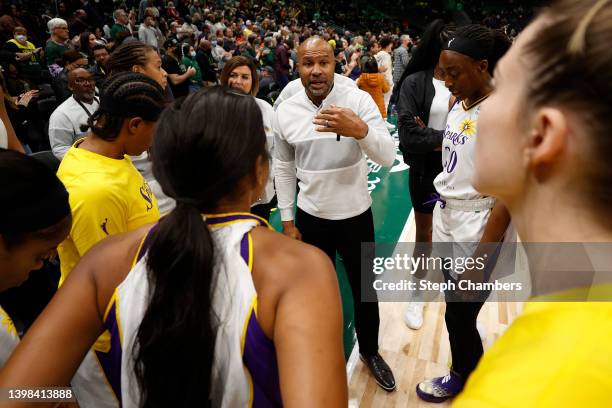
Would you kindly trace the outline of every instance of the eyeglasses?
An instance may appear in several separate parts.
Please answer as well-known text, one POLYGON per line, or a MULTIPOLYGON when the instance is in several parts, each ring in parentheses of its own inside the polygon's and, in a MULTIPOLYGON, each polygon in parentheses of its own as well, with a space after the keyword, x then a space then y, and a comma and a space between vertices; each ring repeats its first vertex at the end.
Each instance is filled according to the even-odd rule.
POLYGON ((79 85, 83 85, 93 83, 95 83, 95 80, 92 78, 75 78, 75 84, 79 85))

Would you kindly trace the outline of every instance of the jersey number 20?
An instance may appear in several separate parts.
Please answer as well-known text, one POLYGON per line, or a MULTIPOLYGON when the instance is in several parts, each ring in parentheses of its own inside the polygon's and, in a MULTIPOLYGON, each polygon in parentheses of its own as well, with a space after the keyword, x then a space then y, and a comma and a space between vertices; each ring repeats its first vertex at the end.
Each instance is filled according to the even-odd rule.
MULTIPOLYGON (((454 150, 450 152, 450 155, 448 159, 443 165, 447 173, 452 173, 456 167, 458 159, 457 154, 455 150, 454 150)), ((450 147, 445 147, 446 151, 450 151, 450 147)))

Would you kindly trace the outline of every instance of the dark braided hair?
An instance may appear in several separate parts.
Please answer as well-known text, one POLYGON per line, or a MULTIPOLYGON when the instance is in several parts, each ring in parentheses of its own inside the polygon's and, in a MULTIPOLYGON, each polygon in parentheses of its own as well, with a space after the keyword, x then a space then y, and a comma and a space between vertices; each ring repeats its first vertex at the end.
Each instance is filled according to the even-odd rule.
POLYGON ((123 121, 131 117, 142 117, 142 111, 160 111, 165 107, 164 92, 156 81, 140 73, 123 72, 109 78, 104 84, 101 94, 102 103, 98 109, 89 119, 86 125, 81 126, 82 132, 90 129, 93 134, 102 139, 110 141, 118 137, 123 121), (123 109, 121 115, 113 113, 109 106, 119 106, 123 109), (104 102, 108 101, 108 107, 104 102))
POLYGON ((124 44, 116 48, 109 57, 107 63, 107 68, 111 76, 119 72, 125 72, 130 71, 134 65, 145 66, 147 62, 149 52, 158 52, 154 47, 138 42, 129 42, 131 43, 124 44))
POLYGON ((511 42, 507 36, 502 32, 497 30, 493 30, 481 25, 473 24, 461 27, 457 29, 454 36, 459 37, 466 38, 475 42, 481 46, 486 52, 488 64, 488 72, 492 75, 496 65, 511 46, 511 42))

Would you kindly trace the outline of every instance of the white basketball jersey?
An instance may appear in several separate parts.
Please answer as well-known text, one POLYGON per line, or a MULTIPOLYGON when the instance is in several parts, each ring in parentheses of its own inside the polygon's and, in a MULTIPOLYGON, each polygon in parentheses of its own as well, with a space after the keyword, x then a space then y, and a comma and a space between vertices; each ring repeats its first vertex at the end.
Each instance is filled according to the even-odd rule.
POLYGON ((448 115, 442 145, 442 171, 434 181, 434 186, 442 198, 466 200, 471 200, 483 198, 482 194, 475 190, 472 184, 472 178, 474 174, 474 152, 477 134, 477 124, 482 100, 466 111, 463 101, 455 103, 448 115))
MULTIPOLYGON (((253 256, 250 230, 259 225, 268 225, 264 220, 251 214, 234 213, 208 216, 206 220, 215 242, 215 278, 212 289, 212 314, 217 320, 213 324, 213 331, 216 335, 212 369, 210 398, 214 407, 281 406, 281 399, 276 354, 272 340, 266 337, 257 320, 257 297, 251 273, 253 256)), ((109 383, 123 408, 139 408, 141 403, 141 391, 134 374, 134 359, 133 350, 138 330, 148 306, 151 293, 146 261, 146 251, 150 241, 150 233, 142 244, 134 266, 124 281, 117 287, 104 316, 105 327, 110 332, 110 349, 104 355, 97 353, 109 383)))

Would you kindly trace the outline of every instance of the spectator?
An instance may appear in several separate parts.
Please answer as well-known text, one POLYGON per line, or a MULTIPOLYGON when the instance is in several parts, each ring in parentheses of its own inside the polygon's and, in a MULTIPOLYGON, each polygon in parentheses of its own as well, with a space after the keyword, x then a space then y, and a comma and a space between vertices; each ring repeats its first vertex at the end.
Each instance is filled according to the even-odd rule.
POLYGON ((232 53, 232 55, 234 55, 237 48, 236 41, 233 30, 229 28, 228 28, 223 32, 225 32, 225 36, 223 42, 223 47, 225 51, 232 53))
POLYGON ((339 47, 335 48, 335 73, 337 74, 344 75, 344 74, 346 70, 347 63, 344 50, 343 48, 339 47))
POLYGON ((175 39, 166 40, 165 48, 167 53, 162 58, 162 67, 167 72, 170 85, 173 95, 177 98, 185 96, 189 93, 189 89, 190 79, 196 74, 196 70, 191 67, 187 68, 180 60, 180 53, 179 44, 175 39))
POLYGON ((257 62, 257 47, 259 46, 259 42, 256 43, 256 42, 258 38, 257 36, 253 34, 247 38, 247 42, 245 43, 240 55, 245 56, 250 58, 256 62, 257 62))
POLYGON ((61 161, 65 155, 73 144, 86 132, 81 130, 81 126, 87 123, 99 106, 99 101, 95 96, 95 85, 92 73, 82 68, 76 68, 68 74, 69 87, 73 95, 60 104, 52 114, 49 121, 49 139, 53 153, 61 161))
POLYGON ((71 94, 68 85, 68 73, 74 69, 81 68, 88 68, 88 61, 86 57, 77 50, 68 50, 62 55, 63 67, 64 67, 53 80, 52 85, 57 101, 60 103, 66 100, 71 94))
POLYGON ((245 38, 248 38, 252 33, 253 35, 253 26, 251 21, 249 20, 247 20, 245 24, 245 29, 244 27, 243 34, 245 38))
POLYGON ((94 33, 96 37, 97 42, 101 44, 108 45, 108 41, 104 38, 104 34, 103 30, 99 27, 96 27, 94 33))
POLYGON ((122 9, 117 9, 113 14, 115 24, 112 26, 110 36, 112 39, 116 39, 118 34, 122 32, 129 32, 131 35, 131 31, 129 25, 129 21, 128 14, 122 9))
POLYGON ((189 8, 189 11, 190 15, 194 16, 196 14, 200 14, 200 16, 203 12, 203 10, 200 4, 200 1, 198 0, 194 0, 192 4, 189 8))
POLYGON ((351 80, 356 81, 360 77, 361 73, 361 67, 359 63, 361 59, 363 53, 361 48, 356 48, 352 53, 350 57, 350 61, 347 66, 345 71, 344 76, 348 76, 351 80))
POLYGON ((387 115, 386 107, 384 104, 384 94, 389 91, 390 85, 385 78, 383 74, 379 72, 377 63, 375 57, 370 57, 363 66, 363 72, 357 81, 357 86, 370 94, 377 105, 382 117, 386 119, 387 115))
POLYGON ((109 57, 109 54, 107 49, 104 45, 98 44, 93 48, 93 55, 95 63, 90 70, 92 73, 96 86, 100 87, 103 81, 107 75, 107 68, 106 64, 109 57))
POLYGON ((81 9, 77 9, 70 21, 69 28, 70 26, 69 34, 70 38, 78 37, 82 32, 86 31, 89 25, 87 18, 88 17, 85 11, 81 9))
POLYGON ((98 43, 95 34, 88 31, 84 31, 79 37, 79 41, 80 45, 79 51, 83 54, 87 56, 90 65, 93 65, 94 61, 93 54, 93 49, 98 43))
POLYGON ((183 44, 181 47, 181 51, 182 57, 181 61, 184 66, 188 68, 193 68, 196 72, 189 80, 189 92, 197 92, 203 86, 202 79, 202 73, 199 65, 196 60, 196 52, 193 46, 189 44, 183 44))
POLYGON ((102 25, 103 21, 100 16, 96 9, 97 6, 89 0, 81 0, 82 5, 82 9, 86 14, 88 27, 98 27, 102 25))
POLYGON ((211 46, 211 42, 203 38, 200 42, 198 50, 196 54, 196 60, 200 68, 202 74, 202 78, 204 85, 208 85, 216 83, 217 77, 216 79, 215 62, 212 55, 211 46))
POLYGON ((67 43, 69 38, 68 25, 66 21, 60 18, 55 18, 50 20, 47 24, 48 29, 51 34, 50 40, 47 42, 45 50, 45 56, 47 65, 57 64, 67 49, 67 43))
POLYGON ((197 37, 199 35, 199 31, 198 29, 193 23, 192 17, 189 15, 185 15, 183 19, 184 21, 183 25, 181 27, 181 32, 182 32, 184 36, 188 36, 189 37, 193 36, 197 37))
POLYGON ((223 42, 223 37, 221 33, 221 37, 212 37, 211 44, 212 49, 211 49, 213 57, 219 69, 222 70, 225 63, 228 60, 232 57, 232 54, 225 51, 222 46, 223 42))
POLYGON ((265 37, 264 40, 263 49, 260 56, 260 62, 263 67, 268 66, 274 68, 275 64, 275 54, 274 50, 275 46, 275 40, 271 37, 265 37))
MULTIPOLYGON (((392 71, 393 69, 391 55, 390 55, 393 46, 393 42, 390 37, 383 37, 379 42, 381 49, 376 55, 375 57, 379 66, 379 68, 384 74, 387 81, 391 86, 390 90, 384 94, 384 100, 385 106, 388 106, 392 94, 393 86, 393 76, 392 71)), ((392 128, 390 127, 394 125, 388 124, 388 128, 392 128)))
MULTIPOLYGON (((371 40, 366 48, 366 52, 363 53, 361 57, 360 65, 362 65, 371 57, 375 57, 378 53, 381 50, 380 45, 376 40, 371 40)), ((380 66, 379 68, 379 73, 380 71, 380 66)))
POLYGON ((40 78, 42 69, 40 63, 42 57, 42 48, 36 48, 35 45, 28 41, 27 30, 23 27, 16 27, 14 31, 14 39, 8 40, 5 45, 4 50, 10 53, 14 58, 18 68, 23 74, 25 78, 37 82, 40 78))
POLYGON ((167 4, 166 11, 166 15, 171 19, 178 19, 180 15, 178 11, 175 7, 174 2, 170 1, 167 4))
POLYGON ((274 68, 277 82, 281 90, 286 86, 289 81, 289 74, 291 67, 289 61, 289 57, 288 48, 284 40, 280 40, 277 47, 275 51, 275 57, 274 68))
POLYGON ((163 36, 161 32, 155 25, 155 19, 152 15, 148 14, 144 17, 144 22, 140 26, 138 32, 138 36, 139 40, 145 44, 155 48, 159 49, 160 44, 160 40, 163 36))
POLYGON ((396 86, 408 64, 412 56, 412 55, 409 49, 412 45, 412 41, 409 35, 402 35, 400 38, 401 45, 395 49, 393 56, 393 85, 396 86))
POLYGON ((278 89, 278 86, 275 80, 274 75, 274 70, 270 67, 264 67, 261 72, 261 78, 259 82, 259 89, 257 94, 257 98, 266 100, 274 104, 274 101, 270 99, 270 93, 278 89))
POLYGON ((147 8, 151 6, 151 1, 149 0, 140 0, 140 2, 138 8, 138 21, 141 22, 145 19, 147 14, 146 13, 147 8))

